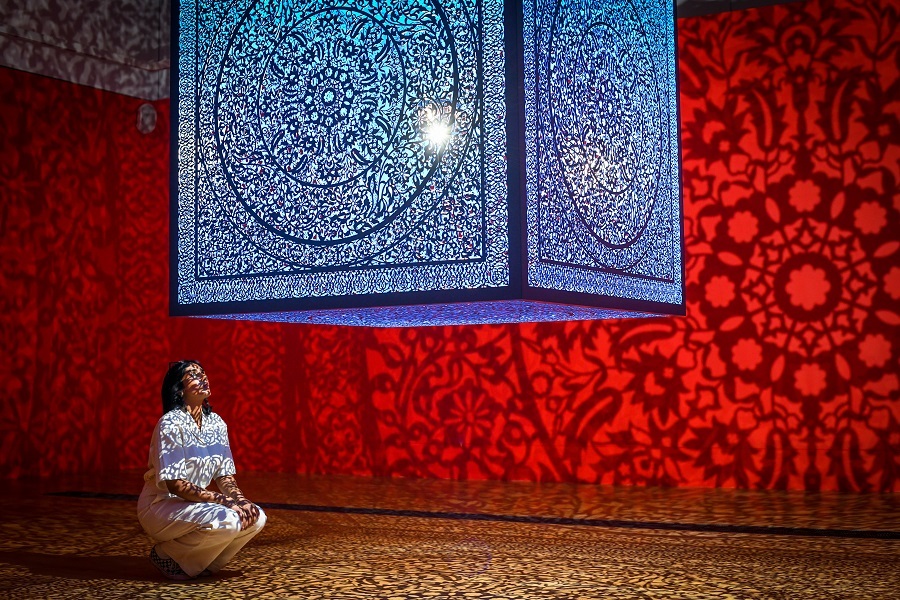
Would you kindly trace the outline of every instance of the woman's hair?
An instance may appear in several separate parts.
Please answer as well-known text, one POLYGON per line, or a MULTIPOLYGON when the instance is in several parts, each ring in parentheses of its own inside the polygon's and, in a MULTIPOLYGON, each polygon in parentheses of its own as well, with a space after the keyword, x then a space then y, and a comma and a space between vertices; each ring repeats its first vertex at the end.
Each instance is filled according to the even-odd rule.
MULTIPOLYGON (((182 380, 186 372, 192 367, 204 368, 197 360, 179 360, 181 361, 171 362, 163 380, 161 393, 163 413, 164 414, 176 408, 183 409, 185 406, 182 395, 184 385, 182 380)), ((208 415, 212 412, 212 408, 207 399, 204 403, 202 409, 204 415, 208 415)))

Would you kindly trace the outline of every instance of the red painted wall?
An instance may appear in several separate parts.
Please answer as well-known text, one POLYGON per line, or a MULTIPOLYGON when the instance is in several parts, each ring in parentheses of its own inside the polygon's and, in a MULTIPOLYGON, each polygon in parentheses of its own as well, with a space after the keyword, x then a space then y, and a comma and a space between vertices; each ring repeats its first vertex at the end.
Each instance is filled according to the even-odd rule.
POLYGON ((900 491, 900 395, 898 391, 900 270, 900 99, 898 11, 889 0, 820 1, 679 21, 688 313, 684 318, 556 324, 378 330, 167 318, 168 244, 168 107, 161 102, 159 127, 147 136, 136 130, 138 100, 0 68, 0 331, 0 406, 0 476, 11 477, 91 472, 144 466, 150 430, 159 414, 158 387, 168 361, 183 356, 201 359, 211 377, 214 405, 230 424, 239 469, 249 470, 456 478, 518 479, 631 484, 900 491))

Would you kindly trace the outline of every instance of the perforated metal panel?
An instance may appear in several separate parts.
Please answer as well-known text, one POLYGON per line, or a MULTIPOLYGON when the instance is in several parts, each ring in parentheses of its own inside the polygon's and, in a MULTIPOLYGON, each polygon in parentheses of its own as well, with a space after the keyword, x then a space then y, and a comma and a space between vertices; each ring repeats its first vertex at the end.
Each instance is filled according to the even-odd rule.
POLYGON ((611 309, 678 312, 682 306, 673 16, 672 5, 655 2, 542 2, 504 5, 495 0, 369 0, 345 5, 315 0, 272 2, 189 0, 181 4, 178 17, 174 149, 172 313, 186 314, 376 325, 483 322, 605 317, 611 309))

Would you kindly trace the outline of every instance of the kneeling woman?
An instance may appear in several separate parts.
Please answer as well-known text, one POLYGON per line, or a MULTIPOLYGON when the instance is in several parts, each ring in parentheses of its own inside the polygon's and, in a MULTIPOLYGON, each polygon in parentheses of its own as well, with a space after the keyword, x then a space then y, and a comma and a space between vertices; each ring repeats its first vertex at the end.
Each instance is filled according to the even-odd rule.
POLYGON ((163 414, 152 434, 149 456, 149 469, 144 477, 145 483, 138 502, 138 518, 145 531, 157 542, 150 553, 150 561, 168 578, 183 580, 209 575, 219 570, 264 527, 267 518, 260 508, 245 498, 234 480, 235 469, 225 422, 212 410, 208 401, 210 390, 206 374, 197 361, 179 361, 170 365, 162 386, 163 414), (214 479, 221 493, 206 489, 214 479))

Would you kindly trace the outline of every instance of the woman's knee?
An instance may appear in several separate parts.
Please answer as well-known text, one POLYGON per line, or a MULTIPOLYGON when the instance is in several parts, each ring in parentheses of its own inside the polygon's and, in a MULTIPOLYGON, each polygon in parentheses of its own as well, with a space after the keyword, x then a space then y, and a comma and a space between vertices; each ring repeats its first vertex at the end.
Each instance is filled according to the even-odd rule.
POLYGON ((223 509, 229 513, 228 517, 221 519, 221 528, 224 532, 226 530, 234 535, 239 535, 242 533, 247 533, 251 530, 258 533, 265 525, 267 521, 267 516, 261 508, 257 507, 259 510, 259 516, 255 522, 248 526, 246 530, 242 530, 240 516, 237 512, 231 509, 223 509))
POLYGON ((208 531, 219 535, 228 536, 235 536, 241 532, 241 522, 239 514, 235 511, 228 508, 222 507, 218 517, 208 531))
POLYGON ((265 525, 267 521, 267 516, 263 510, 257 506, 259 509, 259 516, 257 520, 254 525, 257 530, 261 530, 265 525))

